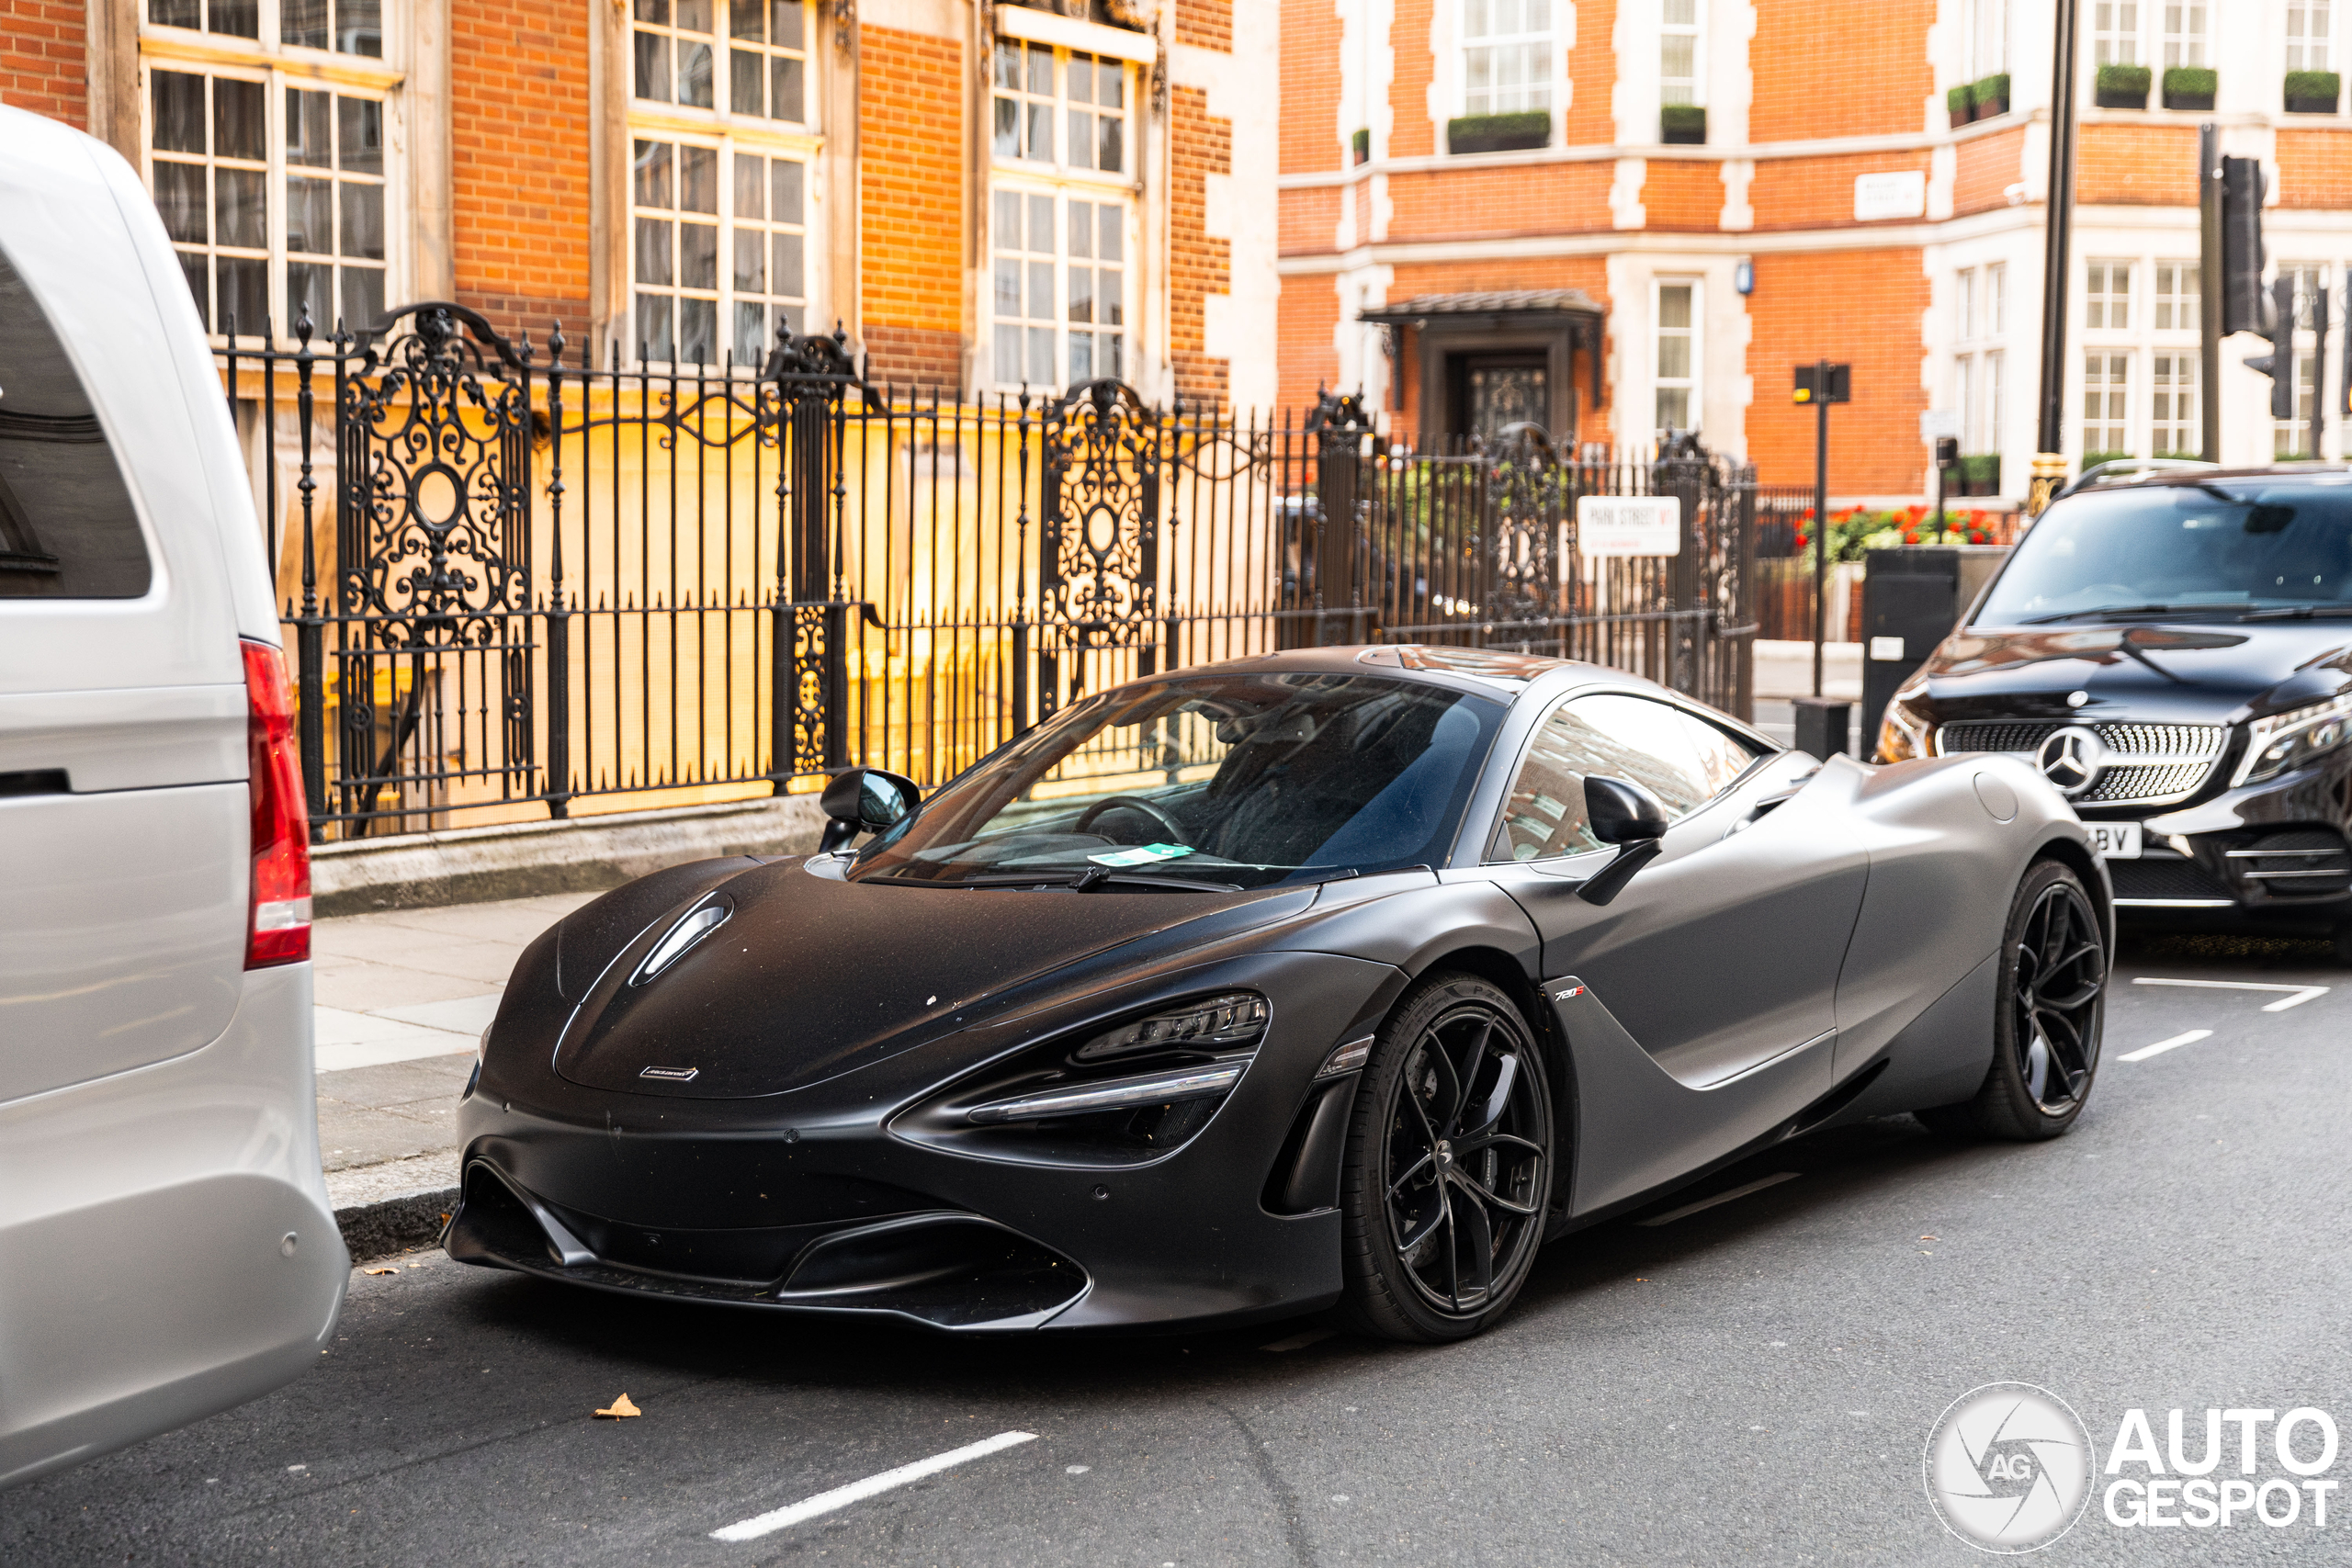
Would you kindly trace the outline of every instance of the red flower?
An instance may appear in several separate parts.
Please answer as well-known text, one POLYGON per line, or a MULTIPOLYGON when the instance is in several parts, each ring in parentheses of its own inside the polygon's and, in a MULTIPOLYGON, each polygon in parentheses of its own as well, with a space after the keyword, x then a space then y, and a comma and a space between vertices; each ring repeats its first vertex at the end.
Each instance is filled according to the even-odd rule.
POLYGON ((1919 534, 1915 530, 1906 533, 1905 536, 1905 543, 1910 545, 1917 545, 1920 543, 1919 534))
POLYGON ((1798 548, 1802 550, 1809 546, 1810 540, 1806 534, 1801 532, 1797 534, 1795 542, 1798 548))

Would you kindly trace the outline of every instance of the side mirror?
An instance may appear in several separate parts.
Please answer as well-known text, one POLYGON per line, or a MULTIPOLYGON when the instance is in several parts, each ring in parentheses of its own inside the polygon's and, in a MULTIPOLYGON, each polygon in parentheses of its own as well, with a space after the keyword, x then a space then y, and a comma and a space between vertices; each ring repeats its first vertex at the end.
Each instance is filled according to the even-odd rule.
POLYGON ((1587 818, 1593 835, 1603 842, 1623 845, 1663 837, 1668 826, 1662 806, 1651 794, 1627 780, 1605 776, 1587 776, 1584 786, 1587 818))
POLYGON ((819 852, 830 852, 843 847, 861 832, 881 832, 898 824, 914 809, 920 799, 920 788, 907 777, 878 769, 859 767, 836 774, 828 784, 820 797, 820 807, 829 820, 820 839, 819 852))
POLYGON ((1577 888, 1577 897, 1599 907, 1611 903, 1636 871, 1661 852, 1661 840, 1668 826, 1662 806, 1652 795, 1628 781, 1607 776, 1587 776, 1584 784, 1588 823, 1595 837, 1620 847, 1616 857, 1577 888))

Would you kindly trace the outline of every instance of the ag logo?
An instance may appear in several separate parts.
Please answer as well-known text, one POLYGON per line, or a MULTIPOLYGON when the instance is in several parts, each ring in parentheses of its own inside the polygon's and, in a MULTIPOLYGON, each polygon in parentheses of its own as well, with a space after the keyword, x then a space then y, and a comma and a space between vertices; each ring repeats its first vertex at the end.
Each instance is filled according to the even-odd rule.
POLYGON ((2089 789, 2097 781, 2105 764, 2108 748, 2095 731, 2083 726, 2069 726, 2048 736, 2037 751, 2037 764, 2047 779, 2067 797, 2075 797, 2089 789))
POLYGON ((2088 1500, 2094 1457, 2087 1433, 2074 1411, 2056 1396, 2034 1385, 2003 1382, 1974 1389, 1952 1404, 1935 1423, 1923 1457, 1926 1491, 1942 1523, 1963 1541, 1991 1552, 2011 1554, 2035 1551, 2052 1543, 2073 1527, 2088 1500))

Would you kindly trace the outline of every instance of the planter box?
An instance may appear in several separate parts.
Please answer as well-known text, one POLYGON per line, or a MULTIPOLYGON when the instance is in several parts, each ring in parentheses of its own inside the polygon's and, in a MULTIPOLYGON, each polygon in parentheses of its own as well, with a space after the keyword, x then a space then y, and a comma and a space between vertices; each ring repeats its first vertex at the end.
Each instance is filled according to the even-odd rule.
POLYGON ((1539 111, 1457 118, 1448 122, 1448 151, 1453 154, 1461 154, 1539 149, 1550 144, 1552 123, 1550 113, 1539 111))
POLYGON ((2011 92, 2010 76, 2003 72, 1983 78, 1971 85, 1969 89, 1973 107, 1973 118, 1981 120, 2008 113, 2011 92))
POLYGON ((2335 112, 2341 90, 2341 80, 2338 73, 2331 72, 2289 72, 2284 78, 2283 95, 2286 112, 2332 114, 2335 112))
POLYGON ((1976 113, 1970 85, 1961 85, 1950 89, 1947 95, 1947 107, 1951 127, 1955 129, 1974 119, 1976 113))
POLYGON ((2095 79, 2095 102, 2101 107, 2145 109, 2153 74, 2149 67, 2132 65, 2105 65, 2098 68, 2095 79))
POLYGON ((2165 72, 2162 83, 2162 101, 2166 109, 2194 111, 2211 111, 2214 106, 2217 88, 2217 73, 2209 67, 2172 67, 2165 72))
POLYGON ((1997 454, 1962 456, 1957 465, 1958 494, 1964 496, 1992 496, 1999 493, 2000 459, 1997 454))
POLYGON ((1661 108, 1661 141, 1666 144, 1703 145, 1707 141, 1705 110, 1703 107, 1686 105, 1668 105, 1661 108))
POLYGON ((2010 106, 2006 95, 1996 99, 1976 101, 1974 119, 1985 119, 2007 113, 2010 106))

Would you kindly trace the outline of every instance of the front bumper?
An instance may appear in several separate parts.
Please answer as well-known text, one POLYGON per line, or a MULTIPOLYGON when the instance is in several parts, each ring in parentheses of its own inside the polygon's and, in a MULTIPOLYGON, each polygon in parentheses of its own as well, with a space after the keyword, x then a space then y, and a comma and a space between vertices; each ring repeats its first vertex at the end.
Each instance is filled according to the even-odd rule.
MULTIPOLYGON (((2323 935, 2352 920, 2352 846, 2345 836, 2352 804, 2352 766, 2340 757, 2260 784, 2229 790, 2204 803, 2143 817, 2143 857, 2109 862, 2119 914, 2136 923, 2189 929, 2323 935)), ((2126 813, 2085 811, 2086 821, 2126 818, 2126 813)))
POLYGON ((894 1134, 891 1122, 981 1063, 1028 1048, 1105 1004, 1083 998, 999 1027, 1001 1039, 979 1049, 958 1038, 915 1049, 824 1084, 758 1100, 700 1100, 609 1092, 493 1059, 458 1110, 467 1184, 447 1241, 458 1259, 607 1291, 775 1312, 892 1319, 949 1332, 1207 1325, 1309 1311, 1336 1300, 1340 1288, 1336 1162, 1329 1174, 1329 1199, 1298 1213, 1275 1213, 1268 1193, 1288 1189, 1304 1127, 1332 1086, 1311 1081, 1333 1045, 1388 1005, 1404 976, 1390 966, 1332 954, 1292 953, 1251 957, 1156 983, 1170 995, 1235 986, 1261 991, 1272 1003, 1272 1023, 1249 1070, 1204 1128, 1175 1151, 1138 1164, 1085 1165, 969 1154, 894 1134))

